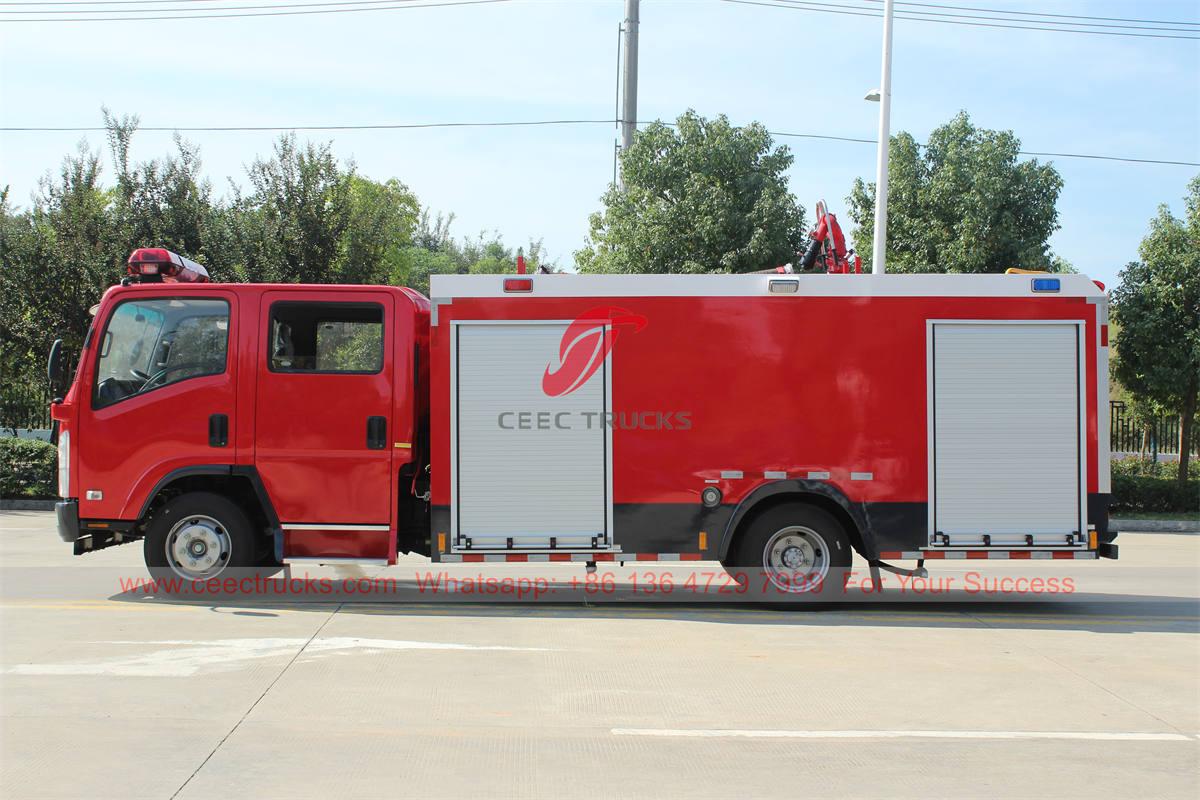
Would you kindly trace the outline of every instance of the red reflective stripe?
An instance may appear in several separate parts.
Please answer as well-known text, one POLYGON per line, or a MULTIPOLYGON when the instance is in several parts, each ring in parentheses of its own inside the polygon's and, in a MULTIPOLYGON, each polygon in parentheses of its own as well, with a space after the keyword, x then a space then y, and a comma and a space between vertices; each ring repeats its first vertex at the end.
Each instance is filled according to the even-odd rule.
POLYGON ((990 554, 989 551, 968 551, 966 555, 967 559, 988 559, 990 554))
POLYGON ((923 557, 926 559, 944 559, 946 554, 941 551, 924 551, 923 557))
POLYGON ((681 553, 680 556, 680 560, 689 561, 697 561, 702 560, 702 553, 681 553))
POLYGON ((468 563, 480 563, 485 560, 485 556, 481 554, 464 554, 462 557, 463 562, 468 563))
POLYGON ((890 551, 886 552, 880 552, 880 559, 900 559, 903 557, 901 552, 897 551, 890 551))
POLYGON ((615 561, 615 556, 611 553, 595 553, 592 560, 599 561, 615 561))
POLYGON ((510 562, 528 562, 528 554, 509 554, 505 556, 505 561, 510 562))
POLYGON ((572 558, 571 554, 555 553, 549 555, 549 561, 554 562, 569 562, 572 558))
POLYGON ((1052 559, 1074 559, 1075 553, 1072 551, 1056 551, 1052 553, 1052 559))
POLYGON ((639 553, 635 555, 635 560, 644 561, 658 561, 659 555, 655 553, 639 553))
POLYGON ((1031 559, 1033 554, 1029 551, 1009 551, 1009 557, 1013 559, 1031 559))

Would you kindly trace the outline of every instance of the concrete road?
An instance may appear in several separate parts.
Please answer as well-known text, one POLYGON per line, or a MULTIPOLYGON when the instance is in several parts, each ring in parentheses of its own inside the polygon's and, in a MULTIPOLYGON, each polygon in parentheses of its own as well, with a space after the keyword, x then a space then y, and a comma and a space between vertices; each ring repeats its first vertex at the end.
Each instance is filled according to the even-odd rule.
MULTIPOLYGON (((948 602, 908 604, 898 584, 870 603, 787 608, 740 605, 649 605, 630 593, 621 603, 453 604, 414 591, 379 603, 183 600, 146 594, 118 580, 142 575, 140 544, 75 558, 54 534, 51 514, 7 511, 0 516, 0 794, 7 798, 114 798, 511 797, 1197 797, 1200 782, 1200 536, 1123 534, 1121 562, 981 565, 985 575, 1010 576, 1036 569, 1042 577, 1071 577, 1076 589, 1066 601, 968 603, 953 593, 948 602)), ((494 574, 567 578, 583 571, 571 566, 502 565, 494 574)), ((420 559, 370 573, 411 579, 420 559)), ((356 568, 318 568, 313 574, 363 576, 356 568)))

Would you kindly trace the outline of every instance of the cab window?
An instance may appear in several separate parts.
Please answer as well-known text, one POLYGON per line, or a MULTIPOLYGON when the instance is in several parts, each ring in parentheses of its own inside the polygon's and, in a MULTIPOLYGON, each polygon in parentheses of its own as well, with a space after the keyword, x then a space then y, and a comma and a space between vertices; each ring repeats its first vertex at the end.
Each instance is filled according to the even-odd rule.
POLYGON ((273 305, 271 311, 269 367, 273 372, 374 374, 381 371, 383 364, 383 310, 380 305, 367 303, 315 303, 281 302, 273 305))
POLYGON ((158 298, 125 300, 115 308, 100 339, 93 407, 99 408, 191 378, 224 373, 226 366, 228 341, 229 305, 225 300, 204 298, 158 298))

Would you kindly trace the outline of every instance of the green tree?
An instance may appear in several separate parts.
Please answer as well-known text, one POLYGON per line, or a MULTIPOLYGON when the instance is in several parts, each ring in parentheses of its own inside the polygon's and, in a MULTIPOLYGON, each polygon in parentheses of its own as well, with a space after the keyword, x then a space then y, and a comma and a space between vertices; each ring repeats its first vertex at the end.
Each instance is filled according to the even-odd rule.
POLYGON ((411 243, 414 230, 418 221, 419 205, 416 197, 404 184, 394 178, 379 183, 354 174, 350 180, 350 215, 336 269, 336 281, 344 283, 377 283, 386 281, 400 257, 400 249, 411 243))
MULTIPOLYGON (((504 274, 515 273, 517 252, 505 245, 499 233, 481 232, 476 238, 466 237, 460 242, 449 233, 454 214, 432 217, 428 209, 420 214, 410 245, 401 249, 395 263, 390 266, 389 282, 395 285, 406 285, 428 295, 430 276, 436 274, 504 274)), ((527 271, 532 273, 542 269, 551 272, 559 271, 555 263, 547 258, 541 240, 532 240, 524 251, 527 271)))
POLYGON ((1121 271, 1119 285, 1112 291, 1113 319, 1119 326, 1119 338, 1112 366, 1113 375, 1133 394, 1180 416, 1180 464, 1177 478, 1182 486, 1188 478, 1190 443, 1197 412, 1200 389, 1200 175, 1189 183, 1183 220, 1175 217, 1166 205, 1161 206, 1139 248, 1140 261, 1132 262, 1121 271))
POLYGON ((298 146, 294 135, 286 134, 275 144, 273 158, 254 161, 247 176, 253 190, 247 198, 238 197, 235 203, 245 216, 240 237, 245 258, 245 277, 250 280, 310 283, 324 283, 336 280, 335 266, 344 235, 351 226, 353 213, 352 185, 354 166, 341 167, 333 155, 329 144, 306 143, 303 147, 298 146))
POLYGON ((117 119, 106 108, 103 112, 117 184, 113 190, 113 234, 117 241, 119 258, 139 247, 158 246, 184 254, 206 265, 209 261, 205 246, 214 213, 211 185, 200 176, 201 165, 198 147, 185 141, 177 133, 173 138, 175 154, 131 165, 129 158, 130 144, 140 122, 135 115, 117 119))
MULTIPOLYGON (((1052 165, 1032 160, 1019 161, 1020 142, 1011 131, 995 131, 975 127, 964 111, 934 131, 923 149, 908 132, 891 137, 889 148, 887 270, 908 273, 998 273, 1010 268, 1073 271, 1069 264, 1049 252, 1048 238, 1059 227, 1056 203, 1064 182, 1052 165)), ((848 200, 850 217, 858 224, 853 236, 857 251, 869 262, 873 243, 875 184, 856 179, 848 200)))
POLYGON ((604 210, 591 216, 588 245, 575 254, 576 265, 582 272, 663 273, 744 272, 777 266, 794 259, 806 243, 804 209, 788 191, 785 173, 794 159, 785 145, 776 147, 766 129, 759 123, 734 128, 723 115, 709 121, 690 110, 678 118, 675 127, 657 121, 638 134, 629 149, 620 155, 624 190, 612 186, 603 196, 604 210))
POLYGON ((66 157, 57 175, 43 177, 31 211, 18 215, 4 200, 3 217, 2 264, 0 268, 0 291, 4 298, 0 315, 0 351, 6 377, 36 375, 52 340, 61 336, 70 350, 78 350, 90 323, 89 308, 99 300, 104 290, 119 280, 122 266, 112 226, 112 196, 100 184, 101 158, 81 144, 76 154, 66 157))

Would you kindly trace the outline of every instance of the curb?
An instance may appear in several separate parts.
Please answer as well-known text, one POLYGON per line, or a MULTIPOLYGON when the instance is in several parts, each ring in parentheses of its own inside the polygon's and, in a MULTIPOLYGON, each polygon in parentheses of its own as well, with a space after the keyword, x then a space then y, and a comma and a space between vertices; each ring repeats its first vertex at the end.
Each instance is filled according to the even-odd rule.
POLYGON ((1150 520, 1128 519, 1110 519, 1109 523, 1110 529, 1115 529, 1120 532, 1143 532, 1200 533, 1200 519, 1194 520, 1150 520))
POLYGON ((19 499, 0 499, 0 510, 50 511, 54 511, 57 500, 19 499))

